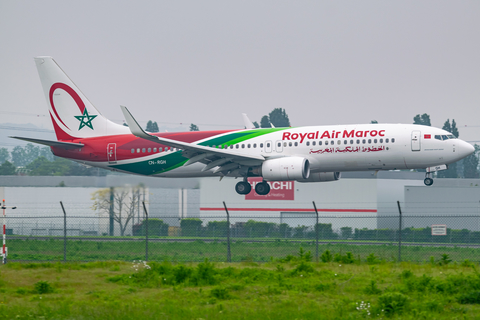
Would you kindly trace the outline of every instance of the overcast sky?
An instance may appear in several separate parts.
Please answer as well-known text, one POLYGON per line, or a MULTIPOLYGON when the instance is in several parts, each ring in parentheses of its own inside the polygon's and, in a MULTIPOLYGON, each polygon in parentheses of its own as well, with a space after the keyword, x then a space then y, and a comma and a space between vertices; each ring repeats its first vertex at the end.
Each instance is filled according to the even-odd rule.
POLYGON ((429 113, 434 126, 441 127, 447 118, 454 118, 460 128, 460 137, 466 140, 480 140, 480 1, 164 1, 14 1, 0 0, 0 123, 32 123, 45 128, 51 128, 47 115, 46 103, 33 59, 37 55, 51 55, 99 110, 107 117, 121 123, 124 118, 118 105, 126 105, 137 119, 143 124, 150 119, 170 128, 187 128, 191 122, 203 129, 243 128, 241 113, 247 113, 253 122, 276 108, 285 108, 293 126, 335 124, 369 123, 373 118, 382 123, 412 123, 416 114, 429 113))

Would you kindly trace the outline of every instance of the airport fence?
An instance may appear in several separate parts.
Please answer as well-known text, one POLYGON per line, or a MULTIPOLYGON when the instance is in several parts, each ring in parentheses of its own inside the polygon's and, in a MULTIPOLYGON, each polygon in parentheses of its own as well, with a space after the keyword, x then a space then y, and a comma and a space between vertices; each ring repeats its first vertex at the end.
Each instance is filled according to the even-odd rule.
POLYGON ((459 214, 402 214, 400 202, 397 211, 381 215, 330 214, 316 211, 302 212, 290 212, 274 216, 261 216, 235 211, 234 215, 227 210, 212 215, 181 219, 177 214, 158 218, 149 218, 146 206, 141 216, 118 218, 102 215, 84 216, 68 214, 68 205, 62 214, 35 216, 7 214, 6 219, 6 238, 8 250, 8 261, 59 261, 134 260, 190 262, 202 261, 207 258, 211 261, 233 262, 248 261, 266 262, 281 259, 291 259, 299 254, 300 250, 307 252, 312 261, 324 261, 327 249, 338 262, 350 251, 354 258, 366 261, 373 254, 378 260, 397 261, 439 261, 445 253, 453 261, 461 262, 467 259, 480 262, 480 216, 477 209, 459 214))

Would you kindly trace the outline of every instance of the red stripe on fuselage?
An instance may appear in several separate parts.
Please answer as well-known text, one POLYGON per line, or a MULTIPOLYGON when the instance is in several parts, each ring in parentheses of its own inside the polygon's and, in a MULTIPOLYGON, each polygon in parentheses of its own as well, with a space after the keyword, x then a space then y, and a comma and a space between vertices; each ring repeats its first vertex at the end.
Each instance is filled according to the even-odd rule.
MULTIPOLYGON (((116 143, 116 161, 132 159, 143 157, 153 154, 161 154, 160 152, 149 152, 131 153, 132 149, 145 148, 148 152, 148 148, 165 148, 166 146, 161 144, 149 141, 130 134, 125 135, 117 135, 88 138, 75 139, 70 137, 69 142, 81 143, 85 145, 83 148, 66 150, 62 148, 52 147, 53 153, 58 156, 67 158, 87 161, 102 162, 108 161, 107 156, 107 145, 111 143, 116 143)), ((161 137, 183 142, 190 143, 226 133, 233 132, 239 130, 219 130, 217 131, 179 132, 165 133, 156 133, 153 135, 161 137)))

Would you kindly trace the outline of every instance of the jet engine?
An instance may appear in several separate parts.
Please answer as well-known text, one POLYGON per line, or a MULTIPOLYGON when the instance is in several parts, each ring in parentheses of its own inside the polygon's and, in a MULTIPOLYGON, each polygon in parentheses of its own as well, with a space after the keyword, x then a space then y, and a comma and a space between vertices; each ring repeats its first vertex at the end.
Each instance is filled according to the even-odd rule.
POLYGON ((309 177, 306 179, 299 179, 296 181, 301 182, 319 182, 334 181, 339 180, 341 176, 341 172, 314 172, 316 173, 311 173, 309 177))
POLYGON ((263 162, 261 169, 262 176, 268 181, 279 181, 300 180, 304 180, 309 178, 310 172, 310 164, 308 159, 301 157, 282 157, 282 158, 267 160, 263 162))

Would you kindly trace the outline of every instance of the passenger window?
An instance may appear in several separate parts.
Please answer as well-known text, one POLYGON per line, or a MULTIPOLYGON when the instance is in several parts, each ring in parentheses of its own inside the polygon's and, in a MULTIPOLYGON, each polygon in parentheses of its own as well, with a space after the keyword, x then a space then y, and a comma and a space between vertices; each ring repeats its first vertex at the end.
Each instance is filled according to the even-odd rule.
POLYGON ((377 139, 374 139, 374 143, 377 143, 377 139))
MULTIPOLYGON (((319 141, 318 145, 319 144, 320 147, 322 145, 322 141, 319 141)), ((327 142, 327 144, 328 144, 328 143, 327 142)))
POLYGON ((341 141, 339 139, 337 142, 338 145, 341 145, 341 141))
POLYGON ((277 145, 279 147, 281 147, 281 142, 278 142, 277 145))
POLYGON ((312 146, 315 146, 316 145, 316 141, 313 141, 312 144, 312 146))
POLYGON ((240 148, 239 147, 238 143, 237 145, 236 143, 236 149, 240 148))
POLYGON ((260 143, 260 146, 258 147, 263 148, 263 143, 260 143))
POLYGON ((254 143, 253 146, 253 148, 256 148, 256 143, 254 143))
POLYGON ((131 149, 131 153, 135 153, 135 149, 131 149))
POLYGON ((358 139, 357 138, 356 144, 360 144, 360 140, 358 139))
POLYGON ((230 145, 230 149, 233 149, 233 145, 230 145))
POLYGON ((310 144, 310 142, 308 140, 306 143, 306 146, 309 146, 310 144))
POLYGON ((354 140, 350 140, 350 144, 354 144, 354 140))
POLYGON ((248 143, 247 148, 251 148, 251 144, 249 144, 248 143))
POLYGON ((161 146, 159 149, 159 152, 162 152, 163 150, 163 148, 161 146))
POLYGON ((383 143, 383 139, 378 140, 381 142, 379 143, 383 143))
POLYGON ((292 147, 292 142, 289 142, 289 146, 292 147))
POLYGON ((150 153, 151 152, 151 148, 148 148, 148 152, 150 153))
POLYGON ((284 142, 284 147, 287 147, 287 142, 284 142))
POLYGON ((347 140, 344 140, 344 141, 345 146, 348 142, 347 140))
POLYGON ((153 152, 156 153, 157 152, 157 148, 153 148, 153 152))
POLYGON ((270 143, 267 143, 266 146, 268 148, 270 148, 270 143))
MULTIPOLYGON (((325 145, 328 145, 330 143, 327 141, 325 141, 325 145)), ((321 145, 321 142, 320 143, 321 145)))
POLYGON ((145 153, 146 151, 146 149, 144 148, 142 148, 142 153, 145 153))
POLYGON ((372 142, 372 140, 370 139, 368 139, 368 143, 371 144, 372 142))
POLYGON ((395 138, 392 138, 391 141, 393 144, 395 142, 395 138))
POLYGON ((387 137, 385 140, 386 143, 389 143, 389 139, 387 137))
POLYGON ((295 147, 298 146, 298 142, 296 142, 294 143, 295 147))
POLYGON ((334 145, 334 141, 331 141, 331 145, 334 145))
POLYGON ((364 140, 363 138, 362 143, 365 144, 366 142, 365 138, 364 140))

